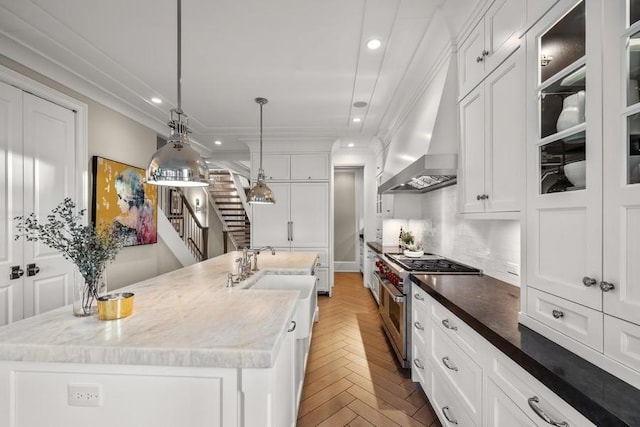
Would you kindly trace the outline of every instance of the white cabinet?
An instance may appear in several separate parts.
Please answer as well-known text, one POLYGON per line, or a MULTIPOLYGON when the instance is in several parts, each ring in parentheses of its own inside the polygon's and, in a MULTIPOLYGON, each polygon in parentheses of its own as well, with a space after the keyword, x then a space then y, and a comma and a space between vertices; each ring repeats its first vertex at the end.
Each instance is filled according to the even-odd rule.
POLYGON ((608 2, 601 0, 561 1, 527 33, 527 67, 531 72, 527 84, 528 119, 527 164, 527 208, 524 240, 526 257, 523 294, 528 300, 522 322, 618 376, 623 372, 629 382, 640 384, 640 366, 631 362, 633 350, 619 348, 620 339, 634 341, 640 320, 640 268, 637 261, 640 247, 640 106, 638 89, 640 53, 635 48, 640 23, 629 21, 625 2, 608 2), (554 311, 566 313, 558 319, 554 315, 554 311), (618 362, 633 370, 622 370, 618 362))
MULTIPOLYGON (((329 180, 329 161, 328 154, 324 153, 284 154, 263 154, 262 164, 266 181, 325 181, 329 180)), ((252 153, 252 176, 255 180, 257 176, 260 158, 258 153, 252 153)))
POLYGON ((24 239, 14 240, 16 231, 14 217, 35 212, 42 219, 66 197, 72 197, 76 203, 82 203, 82 199, 78 197, 76 186, 80 175, 77 162, 76 112, 0 82, 0 167, 3 177, 0 182, 0 326, 8 323, 62 306, 71 302, 71 289, 73 266, 56 251, 38 242, 28 242, 24 239), (35 266, 29 270, 28 265, 35 266))
POLYGON ((366 250, 365 269, 364 278, 366 286, 369 288, 376 302, 379 302, 379 283, 376 274, 375 275, 376 269, 375 263, 376 261, 376 252, 368 247, 366 250))
POLYGON ((412 380, 421 384, 442 424, 446 426, 478 426, 495 427, 536 426, 543 427, 548 425, 543 416, 562 425, 588 427, 593 425, 588 420, 456 316, 414 284, 412 288, 412 380))
POLYGON ((470 92, 459 104, 461 128, 461 175, 460 179, 461 209, 462 213, 515 212, 520 210, 523 179, 521 171, 524 167, 525 111, 523 102, 512 102, 524 97, 524 55, 520 48, 486 78, 483 83, 470 92))
POLYGON ((274 193, 277 202, 272 205, 252 205, 252 247, 261 247, 267 245, 281 249, 295 251, 317 251, 320 255, 320 264, 316 269, 318 292, 331 292, 331 273, 329 239, 329 184, 325 182, 298 183, 273 182, 268 185, 274 193))
POLYGON ((586 427, 593 426, 591 422, 505 355, 494 347, 489 345, 486 349, 486 362, 484 370, 489 389, 494 389, 489 394, 485 407, 487 423, 484 425, 491 426, 534 425, 541 427, 551 425, 561 425, 586 427), (510 419, 518 420, 515 424, 508 424, 510 419), (503 418, 498 417, 501 411, 503 418), (531 420, 527 424, 526 417, 531 420), (544 417, 548 418, 549 422, 545 421, 544 417), (497 399, 503 403, 498 404, 497 399), (510 404, 506 399, 512 400, 510 404))
POLYGON ((558 2, 558 0, 528 0, 526 6, 526 19, 527 23, 526 28, 529 28, 537 22, 554 4, 558 2))
POLYGON ((519 45, 519 39, 525 24, 526 0, 496 0, 486 12, 481 20, 461 44, 458 53, 459 93, 463 96, 479 83, 482 79, 510 55, 519 45))
POLYGON ((329 214, 328 207, 329 187, 328 183, 270 183, 270 187, 275 195, 276 203, 272 205, 252 205, 252 247, 260 247, 267 244, 276 247, 305 248, 322 247, 327 248, 329 240, 329 233, 328 222, 329 214))

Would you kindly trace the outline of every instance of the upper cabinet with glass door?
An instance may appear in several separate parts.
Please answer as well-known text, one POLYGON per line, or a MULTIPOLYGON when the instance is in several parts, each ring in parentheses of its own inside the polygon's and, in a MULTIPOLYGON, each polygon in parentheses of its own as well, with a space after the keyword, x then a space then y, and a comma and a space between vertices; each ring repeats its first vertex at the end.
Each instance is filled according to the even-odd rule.
POLYGON ((626 184, 635 184, 640 183, 640 91, 639 87, 640 79, 640 29, 637 24, 640 20, 640 1, 632 0, 629 1, 628 26, 633 32, 627 39, 627 53, 628 79, 626 80, 627 88, 627 97, 626 104, 628 108, 626 113, 628 146, 626 156, 626 184))
POLYGON ((585 45, 585 2, 580 2, 540 37, 538 45, 539 123, 538 135, 539 139, 540 183, 539 190, 542 194, 585 189, 586 152, 585 147, 586 138, 585 107, 587 100, 585 45))

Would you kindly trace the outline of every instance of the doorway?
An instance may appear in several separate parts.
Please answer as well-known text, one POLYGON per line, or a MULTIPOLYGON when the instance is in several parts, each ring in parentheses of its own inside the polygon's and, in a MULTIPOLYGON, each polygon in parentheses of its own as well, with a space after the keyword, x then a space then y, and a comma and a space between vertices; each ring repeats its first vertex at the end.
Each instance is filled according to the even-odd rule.
POLYGON ((335 167, 334 172, 334 236, 333 240, 334 266, 335 271, 354 272, 360 271, 361 248, 360 237, 364 222, 363 209, 363 167, 335 167))

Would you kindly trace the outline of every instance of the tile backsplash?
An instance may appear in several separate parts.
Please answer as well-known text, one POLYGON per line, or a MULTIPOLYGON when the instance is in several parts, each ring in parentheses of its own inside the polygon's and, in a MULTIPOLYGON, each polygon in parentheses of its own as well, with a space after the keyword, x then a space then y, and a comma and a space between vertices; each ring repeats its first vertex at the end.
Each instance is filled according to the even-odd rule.
MULTIPOLYGON (((458 214, 457 195, 457 185, 426 193, 421 196, 411 195, 398 195, 402 197, 412 197, 417 204, 419 197, 422 204, 422 218, 385 220, 383 228, 385 237, 392 239, 390 244, 397 244, 400 224, 405 229, 412 231, 418 240, 422 240, 424 251, 438 254, 481 269, 488 275, 515 285, 520 285, 520 276, 513 274, 514 270, 519 273, 520 259, 520 222, 511 220, 470 220, 458 214)), ((384 243, 388 244, 387 240, 383 239, 384 243)))

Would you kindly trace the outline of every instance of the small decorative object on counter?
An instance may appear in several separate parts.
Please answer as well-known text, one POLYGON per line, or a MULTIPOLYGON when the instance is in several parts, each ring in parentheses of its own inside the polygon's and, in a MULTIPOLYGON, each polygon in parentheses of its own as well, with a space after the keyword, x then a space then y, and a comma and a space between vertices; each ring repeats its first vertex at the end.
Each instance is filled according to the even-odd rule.
POLYGON ((27 241, 40 241, 46 245, 60 252, 64 258, 74 263, 77 271, 74 275, 73 306, 73 313, 77 316, 87 316, 97 313, 95 302, 99 295, 106 291, 105 268, 107 263, 114 260, 120 249, 124 246, 126 236, 110 226, 83 225, 83 217, 86 212, 86 208, 76 212, 76 205, 70 198, 66 198, 46 216, 46 221, 41 221, 35 213, 25 216, 15 217, 18 232, 15 236, 16 240, 23 236, 27 241))
POLYGON ((414 244, 415 240, 413 235, 411 231, 402 231, 402 228, 401 230, 400 236, 401 246, 401 250, 405 249, 409 246, 414 244))
POLYGON ((114 320, 127 317, 131 315, 133 310, 134 293, 128 292, 124 292, 122 293, 116 293, 100 296, 97 298, 98 312, 98 316, 99 320, 114 320))
POLYGON ((403 230, 401 226, 400 228, 399 241, 398 239, 399 244, 398 246, 400 251, 404 250, 403 249, 403 230))

